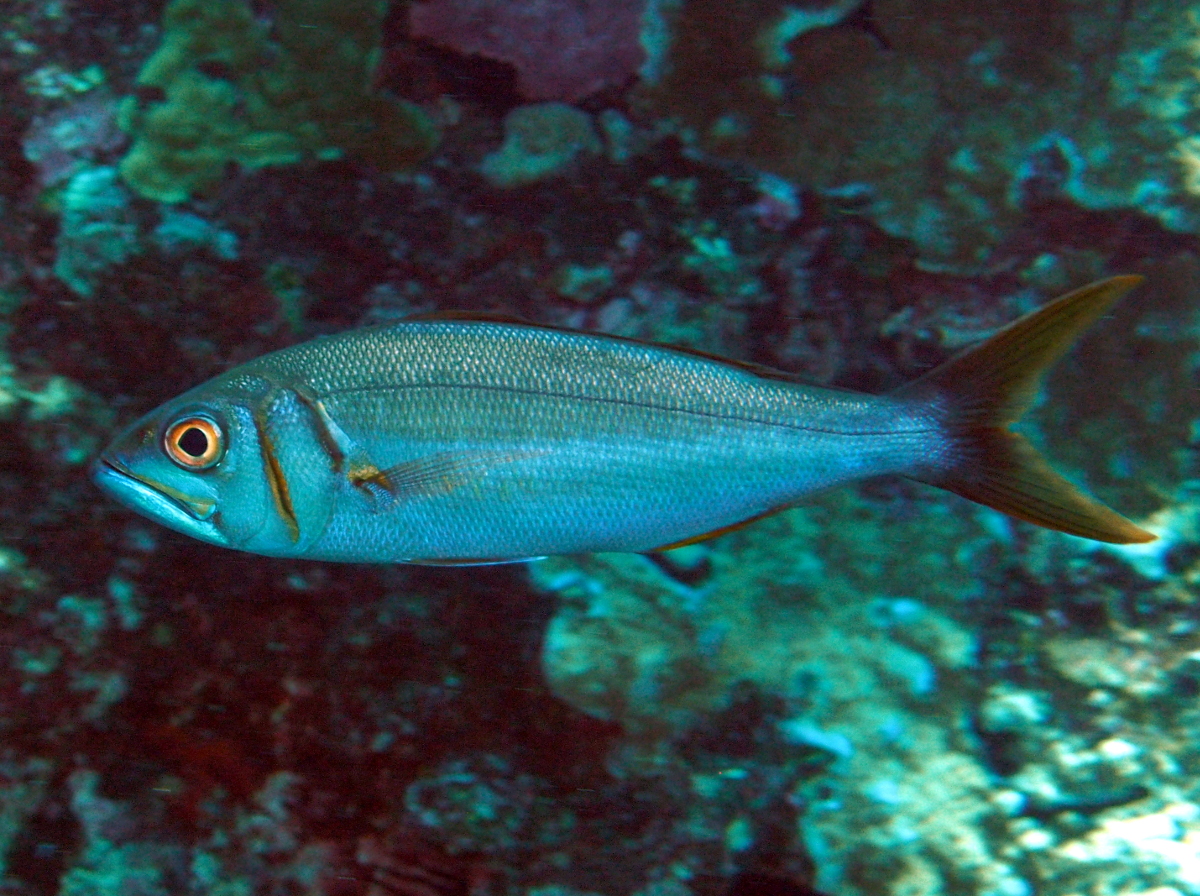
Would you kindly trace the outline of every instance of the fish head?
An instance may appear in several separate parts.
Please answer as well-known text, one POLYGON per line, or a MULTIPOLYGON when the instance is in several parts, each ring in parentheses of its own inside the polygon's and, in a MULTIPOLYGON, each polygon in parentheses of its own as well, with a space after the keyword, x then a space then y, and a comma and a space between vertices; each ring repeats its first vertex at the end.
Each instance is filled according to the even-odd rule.
POLYGON ((168 402, 138 420, 118 435, 93 464, 92 477, 101 489, 127 507, 167 527, 214 545, 262 552, 257 543, 269 526, 270 497, 254 407, 257 392, 217 379, 168 402))

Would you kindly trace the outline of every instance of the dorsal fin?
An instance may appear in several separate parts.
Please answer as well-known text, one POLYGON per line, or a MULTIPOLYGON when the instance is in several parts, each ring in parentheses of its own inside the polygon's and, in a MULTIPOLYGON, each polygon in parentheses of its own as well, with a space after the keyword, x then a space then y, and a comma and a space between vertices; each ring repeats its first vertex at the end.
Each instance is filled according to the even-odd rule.
POLYGON ((403 317, 399 323, 452 321, 463 322, 498 323, 530 327, 553 328, 546 325, 539 324, 517 316, 496 312, 453 309, 447 310, 417 313, 403 317))

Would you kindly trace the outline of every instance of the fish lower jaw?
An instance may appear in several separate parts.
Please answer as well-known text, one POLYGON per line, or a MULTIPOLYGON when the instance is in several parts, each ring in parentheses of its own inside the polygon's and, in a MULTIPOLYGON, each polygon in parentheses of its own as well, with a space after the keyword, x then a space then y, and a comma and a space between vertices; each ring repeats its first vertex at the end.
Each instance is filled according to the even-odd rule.
POLYGON ((231 546, 228 540, 218 529, 210 519, 201 519, 178 501, 122 469, 120 465, 102 456, 93 465, 91 472, 92 479, 99 488, 126 507, 178 532, 221 546, 231 546))

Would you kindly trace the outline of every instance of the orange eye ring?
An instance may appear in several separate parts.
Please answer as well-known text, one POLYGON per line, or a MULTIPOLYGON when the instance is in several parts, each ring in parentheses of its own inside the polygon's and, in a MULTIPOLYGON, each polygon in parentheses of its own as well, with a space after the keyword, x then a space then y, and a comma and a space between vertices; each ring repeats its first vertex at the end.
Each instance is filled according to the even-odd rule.
POLYGON ((173 462, 186 469, 201 470, 214 466, 224 454, 224 434, 215 420, 205 415, 189 415, 171 424, 164 433, 163 442, 164 450, 173 462))

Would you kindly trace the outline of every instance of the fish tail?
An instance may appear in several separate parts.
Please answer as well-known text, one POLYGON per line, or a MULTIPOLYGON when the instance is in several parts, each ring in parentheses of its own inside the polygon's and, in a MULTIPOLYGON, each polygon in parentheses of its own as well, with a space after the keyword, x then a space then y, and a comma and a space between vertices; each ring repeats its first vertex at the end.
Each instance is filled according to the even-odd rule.
POLYGON ((1009 429, 1033 402, 1045 371, 1070 347, 1079 335, 1129 290, 1142 281, 1140 276, 1116 276, 1082 287, 1017 320, 983 342, 893 393, 896 397, 923 402, 937 413, 949 442, 944 462, 933 470, 912 477, 1037 525, 1099 541, 1122 544, 1150 542, 1157 537, 1089 496, 1054 471, 1028 440, 1009 429))

